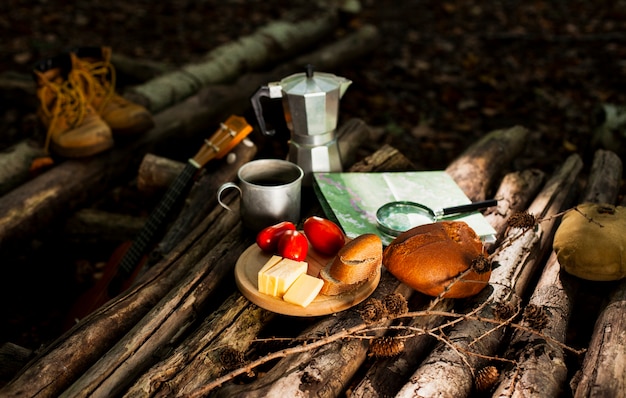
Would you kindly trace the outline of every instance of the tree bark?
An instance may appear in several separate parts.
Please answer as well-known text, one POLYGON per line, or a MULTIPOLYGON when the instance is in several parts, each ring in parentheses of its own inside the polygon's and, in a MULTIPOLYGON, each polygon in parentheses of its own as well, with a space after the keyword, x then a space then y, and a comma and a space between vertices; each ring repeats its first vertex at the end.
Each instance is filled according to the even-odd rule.
MULTIPOLYGON (((504 373, 493 396, 508 397, 532 397, 561 396, 566 394, 565 383, 568 371, 565 361, 565 353, 562 347, 540 336, 517 330, 513 335, 506 357, 517 361, 517 366, 504 373)), ((548 316, 547 326, 541 330, 542 334, 558 342, 565 343, 568 323, 573 309, 575 292, 580 289, 580 281, 560 271, 560 265, 553 251, 528 303, 545 309, 548 316)), ((614 203, 617 198, 622 170, 621 162, 617 156, 606 151, 596 151, 586 190, 580 197, 580 202, 614 203)))
MULTIPOLYGON (((397 397, 431 396, 455 398, 469 396, 473 388, 474 373, 487 363, 486 357, 493 357, 500 347, 505 329, 483 321, 466 319, 452 328, 445 336, 450 345, 439 343, 399 392, 397 397)), ((515 309, 537 270, 543 265, 542 261, 551 245, 555 220, 545 221, 535 230, 529 230, 512 241, 495 254, 493 258, 499 265, 492 272, 489 289, 484 290, 469 303, 480 305, 488 300, 493 303, 479 310, 479 315, 488 318, 494 318, 493 307, 494 303, 508 303, 515 309)), ((529 212, 541 218, 546 218, 556 214, 566 205, 568 195, 582 166, 580 157, 572 155, 547 183, 529 208, 529 212)), ((521 231, 512 228, 507 236, 516 236, 521 231)))
POLYGON ((237 352, 245 352, 253 339, 257 337, 260 328, 266 324, 274 317, 273 313, 262 309, 253 304, 236 291, 222 305, 201 323, 193 333, 174 349, 172 353, 148 370, 131 385, 124 395, 126 397, 168 397, 178 395, 183 391, 191 386, 198 387, 198 381, 209 380, 222 374, 225 370, 220 355, 228 350, 233 350, 237 352))
POLYGON ((63 233, 65 238, 70 241, 85 242, 110 242, 119 243, 127 240, 131 240, 137 235, 144 225, 145 218, 93 209, 81 209, 75 213, 67 220, 63 229, 63 233))
POLYGON ((511 160, 524 151, 529 130, 519 125, 511 128, 494 131, 486 135, 478 142, 471 146, 446 168, 447 173, 451 175, 466 194, 471 201, 481 201, 487 199, 490 192, 494 187, 495 182, 500 180, 509 168, 511 160), (479 180, 480 184, 474 182, 479 180))
POLYGON ((596 321, 594 329, 582 367, 582 377, 574 393, 575 398, 588 397, 616 397, 623 396, 626 392, 626 345, 624 339, 626 328, 626 319, 624 315, 626 311, 626 282, 622 282, 612 293, 609 299, 609 303, 601 313, 596 321))
POLYGON ((174 179, 178 176, 185 166, 185 163, 149 153, 143 158, 139 168, 137 179, 137 188, 142 192, 151 195, 157 192, 163 193, 174 179))
POLYGON ((498 205, 494 208, 487 209, 484 214, 486 218, 496 231, 496 241, 485 245, 488 252, 491 253, 500 245, 508 227, 508 221, 511 216, 516 213, 526 211, 530 199, 536 196, 545 180, 545 173, 536 169, 519 171, 505 175, 494 197, 498 200, 498 205))

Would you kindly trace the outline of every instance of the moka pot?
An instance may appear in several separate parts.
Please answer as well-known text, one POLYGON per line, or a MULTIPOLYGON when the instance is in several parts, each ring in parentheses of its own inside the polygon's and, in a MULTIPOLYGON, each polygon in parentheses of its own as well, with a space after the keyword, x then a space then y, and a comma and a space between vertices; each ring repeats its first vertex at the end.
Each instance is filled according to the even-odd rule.
POLYGON ((275 131, 267 130, 261 103, 261 97, 276 98, 282 98, 282 102, 285 120, 290 133, 288 160, 299 165, 305 171, 304 185, 310 185, 313 172, 335 172, 342 171, 342 165, 336 137, 340 100, 348 87, 352 82, 348 79, 324 72, 314 72, 312 66, 307 66, 306 72, 293 74, 277 82, 272 82, 260 87, 250 99, 261 131, 267 135, 273 135, 275 131))

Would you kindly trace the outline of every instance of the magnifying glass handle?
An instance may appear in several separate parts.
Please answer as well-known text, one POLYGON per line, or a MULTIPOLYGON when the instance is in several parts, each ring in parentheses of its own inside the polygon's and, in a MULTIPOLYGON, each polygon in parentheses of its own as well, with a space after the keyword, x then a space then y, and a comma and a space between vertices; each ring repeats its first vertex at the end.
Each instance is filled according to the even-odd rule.
POLYGON ((491 207, 497 205, 497 199, 491 199, 487 200, 459 206, 450 207, 442 209, 443 215, 448 215, 469 212, 486 208, 491 207))

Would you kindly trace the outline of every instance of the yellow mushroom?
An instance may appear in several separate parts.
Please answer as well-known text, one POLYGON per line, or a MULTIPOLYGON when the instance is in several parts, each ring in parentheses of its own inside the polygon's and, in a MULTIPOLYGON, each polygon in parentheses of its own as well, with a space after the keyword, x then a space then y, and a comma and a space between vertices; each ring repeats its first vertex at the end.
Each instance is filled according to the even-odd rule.
POLYGON ((561 268, 568 273, 583 279, 595 281, 610 281, 622 279, 626 276, 626 208, 607 204, 583 203, 565 214, 560 225, 555 234, 553 246, 558 258, 561 268))

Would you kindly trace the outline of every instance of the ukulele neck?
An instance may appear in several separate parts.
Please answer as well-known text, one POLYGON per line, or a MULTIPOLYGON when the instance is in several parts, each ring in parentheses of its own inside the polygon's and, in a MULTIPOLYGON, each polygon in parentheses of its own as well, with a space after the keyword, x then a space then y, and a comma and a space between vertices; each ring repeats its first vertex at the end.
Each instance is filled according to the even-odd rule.
POLYGON ((171 184, 161 201, 155 209, 150 215, 140 232, 127 251, 119 265, 119 271, 122 277, 127 277, 131 275, 155 236, 159 229, 163 224, 169 213, 183 193, 188 187, 200 165, 191 159, 186 164, 184 169, 171 184))

